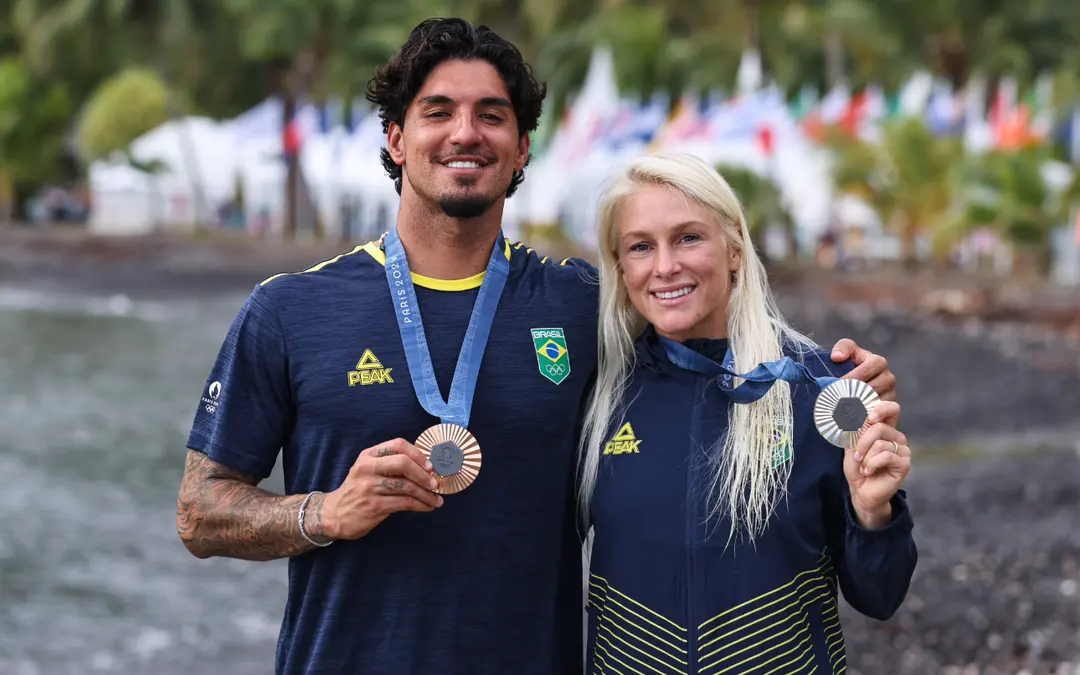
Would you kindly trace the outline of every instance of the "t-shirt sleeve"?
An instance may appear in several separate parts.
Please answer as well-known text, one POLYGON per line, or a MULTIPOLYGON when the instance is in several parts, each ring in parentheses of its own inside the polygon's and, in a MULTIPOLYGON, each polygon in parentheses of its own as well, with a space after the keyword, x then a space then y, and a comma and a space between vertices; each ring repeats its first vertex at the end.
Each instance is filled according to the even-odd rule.
POLYGON ((285 337, 267 291, 257 285, 236 315, 221 346, 200 398, 188 441, 188 448, 206 453, 210 459, 258 478, 266 478, 273 468, 279 451, 286 443, 293 427, 293 409, 285 337))
POLYGON ((563 259, 559 262, 560 266, 574 268, 583 271, 590 277, 598 274, 598 270, 585 259, 578 257, 568 257, 563 259))

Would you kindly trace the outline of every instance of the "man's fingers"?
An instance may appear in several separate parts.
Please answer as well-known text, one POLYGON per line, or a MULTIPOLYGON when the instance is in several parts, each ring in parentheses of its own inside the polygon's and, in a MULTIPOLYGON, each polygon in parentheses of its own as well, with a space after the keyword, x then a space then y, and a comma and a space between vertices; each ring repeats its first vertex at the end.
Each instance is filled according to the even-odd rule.
POLYGON ((868 382, 869 386, 876 392, 881 400, 892 401, 896 401, 896 392, 895 388, 896 382, 896 376, 890 371, 886 371, 868 382))
POLYGON ((379 458, 388 457, 396 455, 403 455, 409 458, 419 466, 430 469, 431 465, 426 456, 417 448, 412 444, 401 438, 397 438, 375 446, 365 449, 360 456, 365 456, 379 458))
POLYGON ((429 492, 434 490, 438 485, 437 478, 423 469, 407 457, 403 455, 397 455, 392 457, 385 457, 375 460, 375 467, 374 472, 377 477, 394 478, 400 478, 429 492))
POLYGON ((884 357, 877 355, 870 355, 864 362, 843 375, 841 379, 852 379, 866 382, 878 395, 883 400, 895 400, 895 375, 889 370, 887 361, 884 357))
POLYGON ((403 511, 428 512, 432 511, 435 507, 409 496, 398 496, 385 498, 384 505, 388 513, 403 511))
POLYGON ((427 456, 414 445, 399 438, 396 447, 400 453, 408 457, 419 467, 430 469, 432 466, 427 456))
MULTIPOLYGON (((429 505, 433 508, 438 507, 441 503, 441 497, 430 490, 422 487, 406 478, 382 478, 375 486, 375 493, 383 496, 398 497, 403 496, 415 499, 429 505)), ((425 481, 425 485, 429 484, 425 481)))
POLYGON ((853 358, 858 348, 855 342, 848 338, 842 338, 834 346, 831 355, 833 362, 842 362, 853 358))
POLYGON ((405 455, 395 455, 375 459, 373 466, 373 470, 376 476, 389 477, 401 477, 420 485, 434 490, 437 486, 436 478, 422 467, 405 455))
POLYGON ((843 375, 843 379, 857 379, 868 383, 879 376, 887 372, 887 361, 884 357, 875 354, 870 356, 861 362, 855 361, 856 367, 849 372, 843 375))

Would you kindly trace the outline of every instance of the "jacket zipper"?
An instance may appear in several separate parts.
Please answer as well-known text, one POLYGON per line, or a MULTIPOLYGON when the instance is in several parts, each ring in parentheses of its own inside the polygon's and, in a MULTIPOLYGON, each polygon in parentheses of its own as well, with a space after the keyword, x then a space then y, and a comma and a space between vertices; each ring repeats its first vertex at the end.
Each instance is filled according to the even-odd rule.
MULTIPOLYGON (((697 495, 691 491, 696 489, 694 482, 694 468, 697 455, 696 451, 695 434, 700 427, 700 406, 692 406, 689 437, 685 466, 686 496, 695 498, 686 500, 685 534, 686 540, 686 562, 687 578, 686 589, 687 597, 686 601, 687 613, 686 619, 687 635, 687 675, 697 675, 697 627, 692 624, 696 615, 694 597, 696 588, 694 558, 696 536, 694 524, 694 513, 697 507, 697 495)), ((694 388, 695 400, 699 400, 704 392, 699 381, 704 379, 707 383, 708 379, 697 376, 694 388)))

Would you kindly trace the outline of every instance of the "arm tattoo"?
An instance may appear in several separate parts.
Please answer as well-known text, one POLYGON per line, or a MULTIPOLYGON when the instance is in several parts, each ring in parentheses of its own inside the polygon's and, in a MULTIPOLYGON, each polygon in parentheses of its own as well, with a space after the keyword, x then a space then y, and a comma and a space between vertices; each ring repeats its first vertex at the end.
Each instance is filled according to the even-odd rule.
MULTIPOLYGON (((316 548, 301 536, 298 523, 298 510, 305 494, 281 496, 257 487, 258 479, 236 471, 210 459, 202 452, 189 450, 177 505, 177 530, 184 544, 198 558, 219 556, 259 561, 271 560, 299 555, 316 548)), ((305 532, 313 539, 320 542, 326 539, 322 522, 323 494, 316 494, 308 501, 305 514, 305 532)))
POLYGON ((376 457, 384 457, 397 454, 395 450, 388 447, 384 447, 377 451, 376 457))

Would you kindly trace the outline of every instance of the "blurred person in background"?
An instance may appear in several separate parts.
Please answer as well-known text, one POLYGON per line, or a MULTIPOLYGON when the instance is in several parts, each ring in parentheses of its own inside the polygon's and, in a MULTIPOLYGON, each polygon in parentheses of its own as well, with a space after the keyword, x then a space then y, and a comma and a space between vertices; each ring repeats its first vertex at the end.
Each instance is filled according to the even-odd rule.
MULTIPOLYGON (((192 554, 258 560, 290 558, 288 597, 278 643, 276 673, 567 675, 583 670, 581 545, 574 519, 574 457, 581 409, 596 360, 597 287, 591 267, 579 260, 551 261, 505 239, 500 228, 504 204, 521 182, 546 91, 515 47, 489 30, 454 18, 424 21, 370 83, 367 97, 379 106, 388 140, 381 158, 401 197, 396 225, 382 243, 372 242, 299 273, 274 276, 256 286, 236 317, 213 365, 191 431, 177 514, 178 533, 192 554), (440 408, 448 402, 483 450, 482 470, 467 490, 442 496, 430 463, 412 441, 451 414, 440 408), (270 473, 281 451, 285 496, 257 487, 270 473)), ((843 339, 834 358, 862 364, 851 374, 892 397, 894 379, 885 360, 843 339)))
POLYGON ((588 672, 843 672, 845 655, 837 607, 837 583, 854 609, 877 619, 888 619, 904 600, 917 560, 912 517, 900 486, 911 466, 906 437, 896 429, 900 405, 882 400, 871 411, 869 425, 854 448, 844 451, 830 444, 814 426, 814 407, 819 384, 807 377, 756 388, 750 380, 735 388, 729 372, 745 373, 785 355, 805 366, 813 377, 839 377, 851 370, 851 363, 833 364, 809 339, 790 328, 773 304, 765 271, 753 247, 739 201, 716 170, 690 155, 666 154, 636 158, 604 189, 598 214, 601 282, 598 373, 583 426, 580 499, 583 521, 593 529, 589 593, 588 672))

